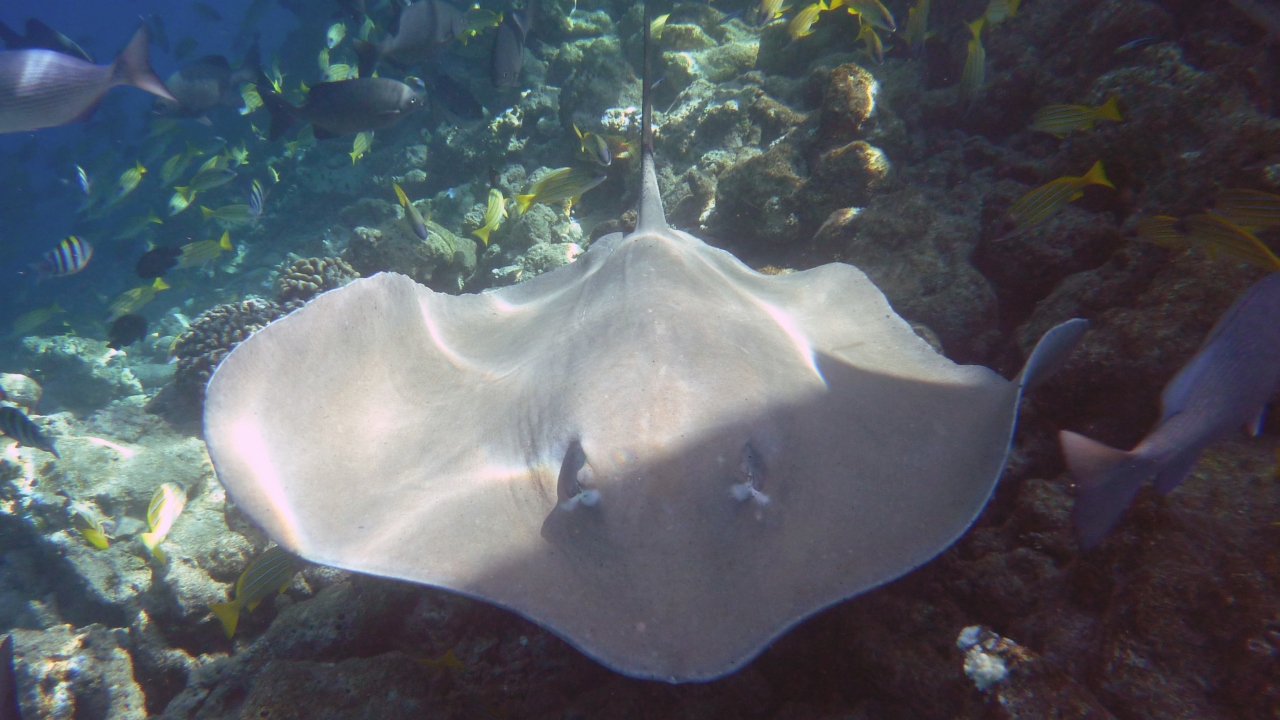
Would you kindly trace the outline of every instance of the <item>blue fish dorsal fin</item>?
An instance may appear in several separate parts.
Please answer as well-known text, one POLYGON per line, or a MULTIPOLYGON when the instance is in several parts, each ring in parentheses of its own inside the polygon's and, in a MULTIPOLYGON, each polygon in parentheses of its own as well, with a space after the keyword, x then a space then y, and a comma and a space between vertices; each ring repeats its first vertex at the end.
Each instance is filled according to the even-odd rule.
POLYGON ((1052 328, 1043 335, 1031 353, 1015 381, 1023 392, 1037 385, 1058 371, 1068 360, 1073 350, 1088 328, 1088 320, 1076 318, 1062 323, 1052 328))
POLYGON ((642 183, 636 228, 635 233, 661 232, 668 229, 660 192, 656 177, 656 169, 653 155, 652 130, 651 67, 650 9, 647 1, 644 6, 644 49, 642 117, 642 183))

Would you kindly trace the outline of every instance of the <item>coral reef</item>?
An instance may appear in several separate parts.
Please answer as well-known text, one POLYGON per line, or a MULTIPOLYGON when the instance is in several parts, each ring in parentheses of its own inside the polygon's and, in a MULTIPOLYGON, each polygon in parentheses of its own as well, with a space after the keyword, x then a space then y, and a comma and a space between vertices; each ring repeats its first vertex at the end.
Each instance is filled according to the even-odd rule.
POLYGON ((304 258, 296 260, 282 268, 276 282, 276 295, 280 304, 288 311, 296 309, 320 293, 340 287, 360 276, 348 263, 339 258, 326 257, 324 258, 304 258))

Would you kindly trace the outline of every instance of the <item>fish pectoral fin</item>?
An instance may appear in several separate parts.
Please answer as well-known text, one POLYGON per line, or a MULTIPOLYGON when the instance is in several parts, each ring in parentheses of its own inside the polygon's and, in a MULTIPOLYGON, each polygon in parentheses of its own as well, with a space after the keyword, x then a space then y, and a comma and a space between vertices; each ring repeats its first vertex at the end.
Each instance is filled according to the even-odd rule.
POLYGON ((1246 429, 1250 432, 1251 436, 1256 437, 1260 434, 1265 419, 1266 407, 1264 404, 1253 417, 1253 419, 1247 424, 1246 429))

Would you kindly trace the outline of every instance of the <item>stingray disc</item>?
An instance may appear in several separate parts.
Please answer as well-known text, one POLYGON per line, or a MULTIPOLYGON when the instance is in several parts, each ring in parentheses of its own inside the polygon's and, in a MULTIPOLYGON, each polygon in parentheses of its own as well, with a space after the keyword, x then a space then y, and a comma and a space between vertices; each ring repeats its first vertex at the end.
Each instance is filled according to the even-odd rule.
POLYGON ((984 367, 955 365, 919 339, 860 270, 838 263, 788 275, 764 276, 686 233, 665 231, 604 238, 574 263, 517 286, 465 297, 436 293, 400 275, 382 274, 328 293, 244 341, 217 370, 208 387, 204 430, 213 462, 232 499, 283 546, 316 563, 446 588, 509 608, 556 633, 603 664, 627 675, 676 681, 713 679, 742 666, 788 628, 826 606, 894 579, 934 557, 966 529, 984 505, 1004 465, 1020 389, 984 367))

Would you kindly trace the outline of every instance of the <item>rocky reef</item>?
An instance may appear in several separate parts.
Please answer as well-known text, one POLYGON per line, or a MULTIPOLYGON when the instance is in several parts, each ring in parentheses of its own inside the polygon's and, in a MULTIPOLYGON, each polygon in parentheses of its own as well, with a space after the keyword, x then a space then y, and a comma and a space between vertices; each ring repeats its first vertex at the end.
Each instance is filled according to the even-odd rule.
MULTIPOLYGON (((899 313, 954 360, 1013 373, 1044 329, 1075 316, 1092 326, 1070 363, 1027 399, 1007 472, 977 524, 942 556, 896 582, 831 608, 789 632, 746 668, 717 682, 675 687, 628 679, 605 670, 545 631, 505 611, 440 591, 303 564, 283 592, 245 613, 229 639, 208 608, 229 598, 244 567, 270 545, 224 495, 198 433, 204 382, 239 341, 318 294, 374 272, 400 272, 440 292, 460 293, 520 282, 572 261, 599 236, 634 225, 636 155, 614 158, 606 180, 572 206, 536 204, 479 239, 490 187, 510 200, 552 169, 581 162, 574 128, 636 141, 640 8, 621 2, 541 2, 519 93, 489 89, 483 68, 461 71, 487 111, 462 120, 439 113, 384 134, 360 163, 325 145, 292 156, 267 214, 237 263, 205 270, 201 294, 168 308, 149 336, 121 353, 81 334, 31 334, 0 351, 0 389, 57 442, 63 459, 0 439, 0 626, 13 629, 20 700, 27 717, 78 718, 756 718, 773 720, 915 718, 1273 718, 1280 714, 1280 583, 1276 425, 1213 446, 1181 488, 1165 496, 1146 488, 1102 546, 1082 553, 1071 535, 1072 490, 1056 441, 1066 428, 1129 448, 1157 421, 1160 391, 1231 303, 1265 271, 1231 258, 1144 243, 1133 235, 1140 217, 1202 212, 1223 187, 1280 192, 1280 54, 1264 28, 1226 5, 1107 0, 1028 4, 984 33, 986 80, 967 105, 958 94, 969 30, 984 5, 935 3, 920 51, 886 33, 883 65, 856 43, 857 21, 843 12, 823 14, 812 35, 791 40, 784 21, 756 29, 717 5, 675 4, 662 32, 655 137, 660 187, 670 222, 772 273, 844 261, 864 270, 899 313), (1045 222, 1019 226, 1007 211, 1025 193, 1058 177, 1080 175, 1100 159, 1115 188, 1093 186, 1045 222), (1054 103, 1096 105, 1116 96, 1124 119, 1059 137, 1029 129, 1036 110, 1054 103), (141 544, 151 494, 164 482, 180 485, 188 500, 157 558, 141 544), (393 188, 398 185, 425 219, 426 239, 417 237, 393 188), (86 538, 87 523, 102 527, 110 543, 101 549, 86 538)), ((330 19, 305 3, 284 3, 313 31, 330 19)), ((886 3, 904 27, 907 3, 886 3)), ((484 48, 457 51, 480 67, 484 48)))

